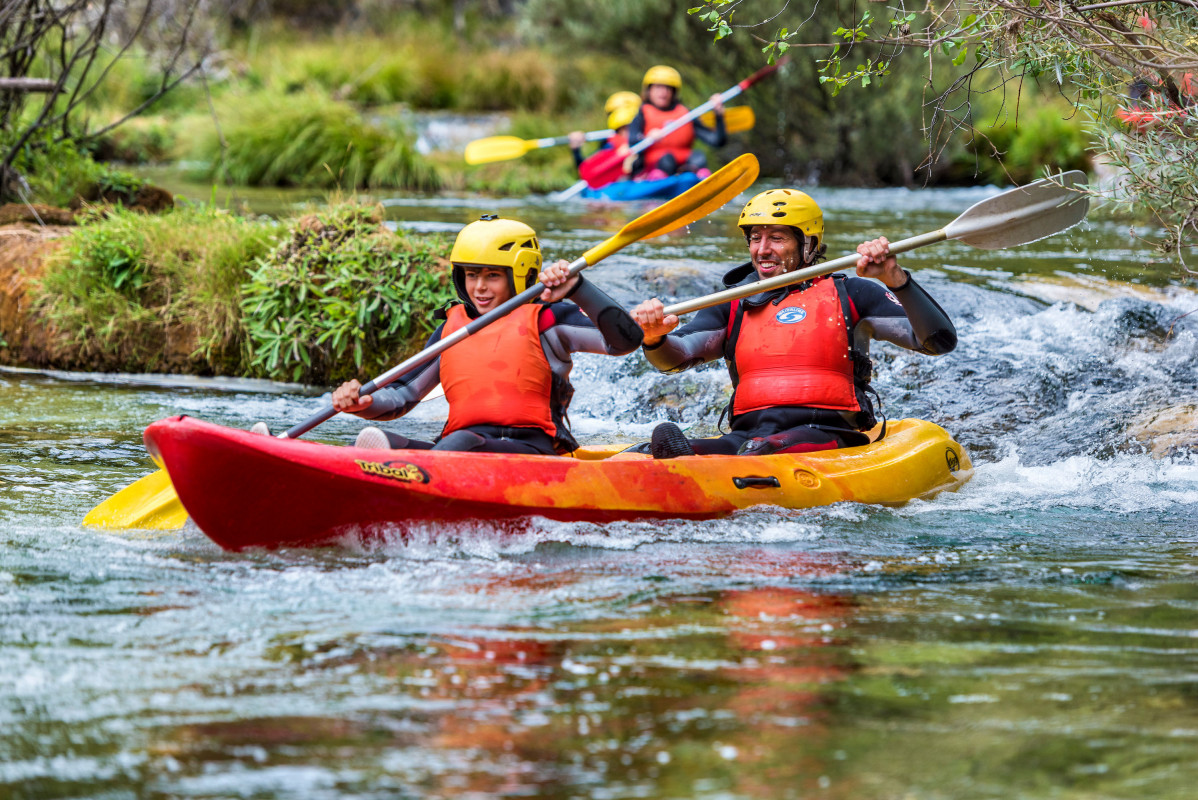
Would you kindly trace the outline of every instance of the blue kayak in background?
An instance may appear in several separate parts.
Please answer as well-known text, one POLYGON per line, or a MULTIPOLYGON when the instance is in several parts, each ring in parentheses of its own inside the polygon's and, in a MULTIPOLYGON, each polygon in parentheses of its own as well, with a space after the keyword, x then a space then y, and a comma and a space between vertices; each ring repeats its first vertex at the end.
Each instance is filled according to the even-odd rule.
POLYGON ((684 172, 656 180, 640 181, 616 181, 598 189, 588 188, 582 192, 582 197, 588 199, 612 200, 619 201, 653 199, 671 199, 697 184, 701 179, 693 172, 684 172))

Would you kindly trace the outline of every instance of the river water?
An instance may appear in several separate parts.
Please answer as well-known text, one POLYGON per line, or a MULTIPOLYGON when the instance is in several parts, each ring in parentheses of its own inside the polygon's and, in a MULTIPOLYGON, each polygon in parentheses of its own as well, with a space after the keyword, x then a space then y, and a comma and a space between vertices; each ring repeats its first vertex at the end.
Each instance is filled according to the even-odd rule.
MULTIPOLYGON (((192 527, 174 533, 102 533, 79 526, 85 511, 151 469, 139 433, 152 420, 180 412, 234 426, 294 424, 321 404, 320 389, 238 381, 0 372, 0 797, 340 798, 344 797, 749 798, 1191 798, 1198 779, 1198 439, 1198 313, 1198 298, 1115 222, 1097 221, 1019 250, 987 252, 948 242, 902 258, 958 322, 960 346, 937 360, 878 345, 876 382, 891 417, 920 416, 944 425, 972 454, 977 473, 961 491, 894 509, 849 504, 797 513, 758 509, 721 521, 583 525, 537 522, 517 541, 484 524, 421 529, 413 539, 300 551, 224 553, 192 527)), ((728 387, 720 367, 668 378, 649 371, 640 359, 578 358, 572 422, 583 441, 640 440, 663 418, 707 434, 728 387)), ((633 246, 590 270, 592 279, 629 304, 652 292, 678 300, 716 288, 720 272, 744 258, 733 204, 683 233, 633 246)), ((575 258, 646 207, 442 197, 387 200, 388 219, 405 229, 453 231, 485 211, 517 216, 540 230, 549 255, 575 258)), ((992 190, 862 191, 812 189, 827 216, 832 256, 878 233, 896 239, 939 227, 992 190)), ((426 436, 444 420, 444 401, 429 401, 395 429, 426 436)), ((323 441, 349 443, 359 426, 339 418, 318 430, 323 441)))

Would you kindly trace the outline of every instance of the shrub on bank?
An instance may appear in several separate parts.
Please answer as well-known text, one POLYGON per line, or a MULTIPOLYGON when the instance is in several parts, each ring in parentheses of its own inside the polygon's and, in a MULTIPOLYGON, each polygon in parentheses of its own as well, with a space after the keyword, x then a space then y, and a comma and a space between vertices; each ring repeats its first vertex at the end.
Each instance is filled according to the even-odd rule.
POLYGON ((1068 103, 1042 99, 1039 103, 1022 102, 1017 113, 1003 109, 988 115, 986 123, 977 125, 978 132, 971 136, 962 153, 955 157, 947 178, 953 182, 970 183, 983 182, 1001 186, 1026 183, 1043 177, 1046 171, 1055 172, 1077 169, 1088 171, 1091 166, 1089 138, 1082 120, 1068 103))
POLYGON ((237 98, 224 115, 223 137, 227 146, 224 153, 216 130, 204 142, 202 157, 211 164, 207 177, 244 185, 259 185, 434 190, 441 184, 435 169, 415 151, 411 136, 395 122, 389 128, 366 121, 349 105, 310 91, 284 96, 264 94, 237 98))
POLYGON ((242 309, 248 336, 249 368, 253 374, 274 379, 326 383, 381 373, 420 347, 435 326, 432 313, 452 298, 448 263, 444 258, 450 243, 441 236, 402 237, 385 228, 379 210, 346 202, 300 220, 271 252, 258 258, 243 289, 242 309))
POLYGON ((246 265, 266 251, 278 225, 251 221, 208 207, 180 207, 162 215, 149 215, 117 208, 80 225, 45 271, 35 291, 38 306, 61 335, 63 365, 102 371, 167 371, 232 374, 241 372, 243 332, 240 316, 240 288, 246 277, 246 265))
POLYGON ((448 267, 449 242, 440 235, 399 235, 385 227, 377 210, 354 202, 337 202, 316 213, 286 223, 252 220, 208 207, 183 206, 164 214, 151 216, 116 208, 79 226, 45 270, 33 291, 38 312, 56 329, 58 366, 101 371, 160 371, 199 374, 250 375, 323 384, 382 371, 421 347, 433 327, 432 312, 451 298, 448 267))

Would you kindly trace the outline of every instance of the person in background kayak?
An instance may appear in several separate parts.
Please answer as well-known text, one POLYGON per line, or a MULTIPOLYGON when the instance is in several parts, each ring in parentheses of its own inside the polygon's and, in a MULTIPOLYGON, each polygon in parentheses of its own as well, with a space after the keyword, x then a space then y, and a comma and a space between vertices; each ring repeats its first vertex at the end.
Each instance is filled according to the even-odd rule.
MULTIPOLYGON (((884 237, 858 245, 857 277, 825 276, 768 291, 703 310, 678 331, 679 317, 664 315, 662 302, 655 298, 641 303, 631 313, 644 332, 643 350, 650 363, 662 372, 678 372, 722 357, 726 359, 734 390, 730 403, 731 432, 717 438, 688 440, 673 422, 659 425, 646 449, 659 459, 694 454, 761 454, 823 450, 867 444, 866 432, 876 425, 868 342, 874 338, 933 356, 953 351, 958 338, 952 321, 930 295, 895 260, 884 237)), ((823 212, 810 196, 792 188, 759 193, 743 208, 738 223, 746 238, 751 261, 726 273, 723 284, 732 287, 811 266, 825 257, 823 212)))
MULTIPOLYGON (((586 136, 581 130, 569 133, 569 143, 574 159, 576 168, 581 169, 585 161, 606 156, 610 149, 627 152, 628 148, 628 125, 638 113, 638 105, 625 105, 614 107, 608 116, 607 126, 614 131, 614 135, 605 141, 595 153, 584 160, 582 148, 586 136)), ((625 166, 626 173, 631 169, 632 163, 630 160, 625 166)), ((637 98, 634 94, 626 92, 621 94, 627 94, 637 98)))
POLYGON ((648 70, 643 79, 642 104, 637 115, 629 125, 628 144, 634 146, 647 137, 655 139, 654 143, 641 153, 635 163, 626 165, 626 171, 637 179, 652 180, 663 178, 681 172, 696 172, 701 179, 710 174, 705 154, 692 148, 696 138, 713 147, 722 147, 727 141, 724 120, 724 107, 719 95, 712 95, 715 115, 715 128, 709 128, 697 119, 664 136, 658 135, 668 124, 685 115, 690 109, 678 102, 678 94, 682 84, 679 71, 667 66, 657 65, 648 70))
POLYGON ((542 270, 542 254, 534 230, 523 223, 488 215, 462 229, 451 252, 452 279, 461 302, 451 305, 427 344, 433 344, 540 281, 547 286, 538 303, 525 304, 446 350, 436 359, 397 382, 362 398, 358 380, 345 382, 333 392, 333 407, 369 420, 390 420, 404 415, 441 382, 449 405, 449 418, 436 444, 417 441, 374 427, 367 427, 357 436, 356 446, 378 449, 401 448, 554 455, 572 452, 578 445, 566 426, 566 413, 573 391, 569 379, 574 351, 626 356, 637 348, 643 338, 639 327, 611 298, 580 275, 569 276, 567 261, 558 261, 542 270))

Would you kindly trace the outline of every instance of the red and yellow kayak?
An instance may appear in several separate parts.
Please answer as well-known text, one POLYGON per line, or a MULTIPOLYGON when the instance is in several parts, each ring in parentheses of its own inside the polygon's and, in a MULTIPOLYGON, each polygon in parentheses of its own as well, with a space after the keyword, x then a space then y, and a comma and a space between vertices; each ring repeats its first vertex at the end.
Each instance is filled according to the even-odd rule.
POLYGON ((405 523, 481 519, 498 522, 536 516, 563 521, 604 522, 652 518, 714 519, 751 506, 768 505, 797 509, 845 501, 892 505, 958 488, 972 476, 972 464, 963 449, 939 426, 916 418, 891 422, 884 440, 862 447, 805 454, 760 456, 695 456, 666 460, 619 452, 624 446, 580 449, 573 457, 509 455, 409 450, 380 451, 273 438, 184 417, 171 417, 148 426, 144 438, 149 453, 164 466, 183 505, 199 528, 224 549, 322 545, 349 533, 367 537, 403 531, 405 523))

